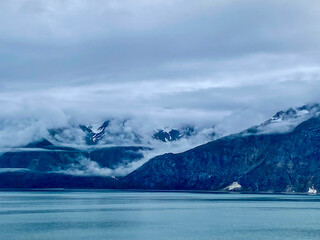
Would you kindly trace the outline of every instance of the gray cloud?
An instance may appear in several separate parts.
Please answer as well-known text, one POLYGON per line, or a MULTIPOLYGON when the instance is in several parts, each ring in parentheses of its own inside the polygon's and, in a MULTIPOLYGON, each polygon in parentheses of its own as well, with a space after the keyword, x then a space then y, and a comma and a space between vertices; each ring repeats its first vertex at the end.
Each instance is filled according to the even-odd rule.
POLYGON ((46 129, 74 124, 100 122, 112 117, 135 119, 135 126, 144 126, 146 133, 157 127, 176 126, 187 123, 209 126, 216 123, 228 133, 238 131, 263 121, 281 109, 319 100, 318 92, 320 88, 319 46, 320 34, 318 24, 320 20, 320 8, 318 2, 312 0, 307 2, 282 0, 278 1, 224 1, 140 0, 131 1, 101 0, 96 1, 80 0, 54 1, 2 0, 0 6, 0 144, 14 142, 18 145, 35 137, 46 135, 46 129))

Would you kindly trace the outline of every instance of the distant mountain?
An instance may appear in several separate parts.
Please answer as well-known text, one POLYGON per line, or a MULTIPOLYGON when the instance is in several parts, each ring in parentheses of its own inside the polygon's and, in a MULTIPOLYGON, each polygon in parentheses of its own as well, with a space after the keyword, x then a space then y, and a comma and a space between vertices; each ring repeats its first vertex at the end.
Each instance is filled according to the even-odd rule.
POLYGON ((154 138, 163 142, 167 142, 176 141, 182 138, 187 138, 193 135, 197 135, 195 134, 197 133, 193 127, 188 126, 181 129, 175 129, 165 130, 159 129, 161 130, 156 130, 154 134, 153 135, 154 138))
POLYGON ((42 140, 32 142, 26 145, 26 148, 49 148, 53 146, 53 144, 49 141, 46 139, 40 139, 42 140))
MULTIPOLYGON (((320 190, 320 108, 318 104, 313 104, 281 111, 265 122, 241 132, 221 138, 213 126, 205 131, 190 127, 178 128, 159 129, 149 136, 151 140, 163 145, 179 144, 183 139, 188 141, 203 135, 208 139, 218 139, 178 154, 169 153, 152 158, 140 167, 125 177, 120 177, 128 173, 121 171, 129 166, 140 166, 139 161, 145 162, 146 154, 155 150, 147 145, 117 145, 108 147, 100 143, 107 143, 113 139, 115 143, 136 142, 135 129, 126 126, 125 122, 106 121, 101 125, 75 127, 71 130, 66 128, 51 130, 50 138, 33 142, 23 147, 4 152, 0 156, 0 187, 54 187, 77 188, 121 188, 144 189, 172 189, 237 191, 260 192, 304 192, 315 193, 320 190), (63 141, 76 144, 65 145, 63 141), (76 145, 80 142, 85 145, 76 145)), ((139 135, 141 140, 145 137, 139 135)))
POLYGON ((45 139, 43 139, 29 144, 23 148, 11 149, 10 151, 0 154, 0 188, 116 188, 118 181, 116 177, 124 173, 116 170, 119 168, 123 171, 132 164, 144 158, 143 153, 151 150, 151 148, 135 146, 99 147, 84 149, 80 149, 55 145, 45 139))
POLYGON ((165 154, 151 159, 141 167, 124 178, 123 183, 125 187, 143 189, 181 189, 224 190, 228 189, 255 192, 308 192, 309 188, 315 191, 320 191, 320 117, 317 105, 305 106, 278 113, 270 120, 254 128, 256 131, 248 130, 244 132, 225 137, 179 154, 165 154), (293 119, 303 121, 290 132, 284 133, 274 133, 264 134, 263 128, 276 122, 292 120, 293 119))
POLYGON ((242 133, 256 134, 271 133, 287 132, 291 130, 299 124, 304 121, 308 119, 316 116, 320 114, 320 104, 310 104, 299 107, 295 108, 290 108, 286 110, 282 110, 278 112, 271 118, 259 125, 248 129, 242 133))
POLYGON ((0 155, 0 169, 27 169, 32 171, 47 172, 52 172, 77 173, 77 171, 81 171, 85 174, 95 174, 87 170, 89 170, 96 167, 96 170, 111 169, 115 169, 119 167, 124 167, 133 162, 141 160, 144 157, 142 151, 149 151, 152 149, 146 147, 132 146, 107 147, 83 149, 80 149, 54 145, 45 139, 39 141, 28 144, 25 148, 13 149, 0 155))
MULTIPOLYGON (((110 144, 118 146, 139 145, 153 147, 155 140, 164 143, 177 142, 184 139, 202 139, 199 141, 195 141, 195 146, 210 141, 218 139, 222 136, 223 129, 217 130, 215 126, 204 129, 196 126, 185 125, 184 127, 176 128, 171 127, 163 128, 159 128, 153 131, 142 131, 139 128, 130 126, 130 120, 111 119, 99 124, 88 124, 72 125, 68 127, 53 129, 48 129, 49 137, 45 136, 49 141, 53 141, 61 144, 94 146, 95 145, 106 145, 110 144)), ((301 107, 291 108, 277 112, 274 116, 261 124, 250 128, 242 132, 242 134, 264 134, 286 132, 290 131, 300 123, 320 113, 320 104, 309 104, 301 107)))
MULTIPOLYGON (((134 129, 128 125, 126 121, 114 120, 108 120, 101 124, 83 125, 73 125, 63 128, 49 129, 46 138, 40 138, 27 144, 28 145, 7 149, 0 149, 0 178, 5 176, 6 178, 17 177, 21 179, 30 181, 30 184, 19 183, 10 187, 30 186, 29 185, 37 186, 37 181, 46 179, 51 181, 51 177, 55 176, 62 181, 66 180, 71 181, 75 180, 82 182, 81 177, 85 178, 84 183, 89 187, 90 176, 99 179, 114 177, 120 177, 131 172, 138 167, 146 160, 146 156, 155 156, 155 153, 163 152, 167 149, 172 149, 169 142, 164 142, 160 139, 156 139, 152 134, 143 136, 138 135, 139 129, 134 129), (61 175, 78 177, 65 177, 61 175), (23 177, 24 173, 27 177, 23 177)), ((206 134, 184 127, 175 139, 177 145, 172 145, 172 147, 179 147, 179 140, 203 134, 206 140, 206 134)), ((48 183, 47 187, 60 186, 58 182, 54 181, 54 183, 48 183)), ((7 179, 6 186, 9 186, 9 182, 14 184, 14 180, 7 179)), ((68 186, 80 186, 69 181, 68 186)), ((46 186, 43 182, 40 186, 46 186)), ((174 130, 169 132, 173 135, 174 130)), ((98 185, 102 187, 107 185, 98 185)))
POLYGON ((142 137, 132 129, 128 129, 125 125, 126 121, 116 121, 116 123, 112 125, 115 121, 107 120, 101 125, 95 126, 97 125, 91 125, 87 126, 81 125, 79 126, 82 131, 86 134, 85 138, 86 144, 90 145, 94 145, 99 143, 108 144, 119 144, 123 143, 134 144, 142 144, 142 137))
MULTIPOLYGON (((199 129, 188 125, 180 128, 174 128, 158 129, 148 135, 142 135, 140 129, 134 129, 127 125, 127 121, 117 120, 106 120, 101 125, 97 124, 73 126, 70 128, 50 129, 49 132, 53 140, 62 143, 75 143, 89 145, 89 146, 102 144, 103 145, 107 144, 120 145, 152 145, 153 140, 157 140, 166 143, 194 137, 195 138, 200 134, 204 135, 203 129, 199 129)), ((202 136, 207 138, 208 141, 213 140, 221 136, 222 135, 213 128, 212 126, 211 131, 206 131, 207 136, 202 136)))

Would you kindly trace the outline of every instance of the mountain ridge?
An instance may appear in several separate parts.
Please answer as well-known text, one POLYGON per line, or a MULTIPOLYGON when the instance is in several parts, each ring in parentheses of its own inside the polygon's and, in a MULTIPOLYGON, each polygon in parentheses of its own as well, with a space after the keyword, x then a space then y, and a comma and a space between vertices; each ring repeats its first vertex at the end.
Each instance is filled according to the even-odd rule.
POLYGON ((131 188, 154 189, 178 189, 221 190, 234 182, 238 182, 244 190, 253 192, 258 191, 287 192, 306 192, 310 186, 315 186, 319 191, 320 181, 319 173, 313 171, 313 167, 319 171, 320 167, 320 146, 318 143, 320 139, 320 117, 313 117, 297 126, 294 131, 289 133, 262 135, 250 135, 244 136, 240 134, 234 134, 200 146, 179 154, 166 154, 153 158, 141 167, 124 178, 124 184, 129 184, 131 188), (275 171, 278 175, 274 174, 275 171))
MULTIPOLYGON (((85 188, 103 187, 160 190, 204 190, 227 191, 266 192, 301 192, 305 193, 309 191, 313 193, 320 191, 320 104, 313 104, 278 112, 273 117, 259 125, 250 128, 241 132, 229 135, 176 154, 168 153, 156 156, 146 161, 143 151, 150 151, 150 148, 142 146, 132 146, 98 147, 94 145, 84 149, 57 145, 45 139, 30 143, 25 146, 24 150, 18 149, 3 153, 0 157, 0 176, 5 184, 1 187, 14 187, 14 177, 30 183, 17 183, 17 186, 45 186, 45 183, 38 184, 37 181, 48 181, 47 187, 61 186, 67 181, 66 188, 79 187, 83 183, 85 188), (122 169, 131 164, 136 164, 136 169, 127 175, 123 173, 113 179, 115 170, 122 169), (275 125, 275 129, 286 126, 285 131, 271 131, 275 125), (135 163, 141 160, 145 163, 141 166, 135 163), (98 179, 107 183, 97 183, 98 179), (78 181, 81 183, 75 183, 71 181, 78 181), (53 180, 56 175, 57 181, 53 180)), ((171 140, 175 142, 174 137, 179 138, 180 132, 160 129, 159 131, 170 133, 171 140)), ((105 122, 98 128, 101 133, 106 130, 110 123, 105 122)), ((168 135, 164 134, 160 142, 170 143, 168 135)), ((86 127, 85 131, 97 134, 98 132, 86 127)), ((193 131, 189 129, 184 135, 192 135, 193 131)))

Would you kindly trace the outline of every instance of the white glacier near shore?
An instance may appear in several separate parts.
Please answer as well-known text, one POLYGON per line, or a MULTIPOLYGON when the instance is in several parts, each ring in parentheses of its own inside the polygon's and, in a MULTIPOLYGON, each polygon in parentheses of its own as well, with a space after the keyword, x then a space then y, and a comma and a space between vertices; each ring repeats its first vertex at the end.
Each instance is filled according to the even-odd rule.
POLYGON ((310 187, 309 186, 308 193, 309 194, 317 194, 317 191, 314 187, 314 186, 310 187))
POLYGON ((239 190, 243 187, 237 182, 233 182, 233 183, 225 188, 225 189, 230 191, 235 190, 239 190))

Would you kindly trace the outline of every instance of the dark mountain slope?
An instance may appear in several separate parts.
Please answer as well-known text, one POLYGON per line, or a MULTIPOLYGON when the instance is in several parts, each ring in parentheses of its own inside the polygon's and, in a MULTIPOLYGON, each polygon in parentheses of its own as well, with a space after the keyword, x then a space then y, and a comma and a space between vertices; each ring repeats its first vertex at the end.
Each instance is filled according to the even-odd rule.
POLYGON ((294 129, 291 133, 283 134, 257 135, 246 135, 242 134, 229 136, 209 143, 179 154, 167 154, 153 158, 141 167, 126 177, 123 181, 124 186, 132 188, 153 189, 191 189, 218 190, 226 187, 236 181, 241 185, 243 190, 256 191, 271 191, 280 192, 287 191, 306 192, 313 184, 316 188, 320 188, 320 121, 319 117, 314 117, 304 122, 294 129))
POLYGON ((96 188, 94 189, 106 188, 111 189, 116 187, 118 181, 115 179, 110 177, 94 176, 78 176, 70 175, 55 173, 48 173, 33 171, 14 171, 12 172, 0 172, 0 188, 68 188, 73 189, 78 188, 85 189, 96 188))
POLYGON ((88 158, 89 154, 84 152, 78 151, 67 151, 45 150, 37 150, 35 151, 27 151, 7 152, 0 156, 0 168, 25 168, 36 171, 44 171, 42 172, 50 171, 54 171, 65 170, 71 167, 71 165, 81 165, 80 161, 84 158, 88 158))
POLYGON ((98 163, 100 167, 109 168, 114 169, 121 166, 124 166, 132 162, 137 161, 143 158, 143 153, 142 155, 141 151, 151 150, 150 148, 144 147, 130 146, 126 146, 124 147, 113 147, 96 149, 90 152, 90 159, 98 163))
POLYGON ((124 166, 132 162, 138 161, 143 158, 142 150, 150 150, 150 148, 131 146, 98 148, 89 150, 83 150, 52 145, 48 144, 39 149, 38 145, 42 145, 42 141, 38 144, 34 144, 37 148, 32 145, 28 145, 28 147, 14 151, 14 149, 9 152, 5 152, 0 155, 0 168, 8 168, 12 169, 19 168, 25 168, 34 171, 41 171, 41 172, 65 170, 77 168, 83 168, 83 161, 88 160, 96 162, 99 167, 114 169, 120 166, 124 166))

